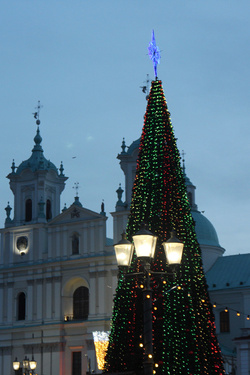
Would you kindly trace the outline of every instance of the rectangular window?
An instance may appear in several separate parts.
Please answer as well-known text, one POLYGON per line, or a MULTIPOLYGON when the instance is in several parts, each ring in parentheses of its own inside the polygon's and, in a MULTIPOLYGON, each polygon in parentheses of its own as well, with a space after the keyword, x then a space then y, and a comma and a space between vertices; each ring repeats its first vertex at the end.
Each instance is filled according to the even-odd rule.
POLYGON ((81 357, 81 352, 72 352, 72 375, 82 375, 81 366, 82 368, 81 357))
POLYGON ((221 311, 220 314, 220 332, 223 333, 230 332, 230 328, 229 313, 228 311, 221 311))

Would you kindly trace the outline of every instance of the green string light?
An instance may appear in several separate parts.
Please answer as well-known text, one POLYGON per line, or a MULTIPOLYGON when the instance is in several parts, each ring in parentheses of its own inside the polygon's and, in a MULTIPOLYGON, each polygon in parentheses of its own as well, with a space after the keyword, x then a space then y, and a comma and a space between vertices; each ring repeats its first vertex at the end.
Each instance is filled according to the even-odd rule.
MULTIPOLYGON (((185 184, 175 137, 161 82, 153 81, 149 96, 139 151, 138 161, 127 228, 128 239, 132 241, 132 235, 138 231, 142 222, 147 222, 150 230, 158 236, 155 258, 152 267, 154 271, 164 271, 166 262, 165 256, 161 244, 169 238, 171 230, 175 230, 179 239, 185 244, 181 270, 181 277, 178 283, 182 288, 171 289, 176 283, 171 279, 167 279, 156 282, 152 276, 153 304, 152 316, 153 322, 153 330, 154 360, 157 364, 156 375, 220 375, 225 374, 222 360, 215 332, 214 318, 207 290, 207 286, 202 266, 201 251, 197 240, 193 221, 187 196, 185 184)), ((105 372, 138 371, 143 368, 143 349, 140 345, 143 333, 142 297, 139 288, 138 279, 125 279, 122 275, 119 281, 115 298, 109 347, 107 352, 105 372)), ((140 270, 140 264, 134 256, 131 268, 131 272, 140 270)))

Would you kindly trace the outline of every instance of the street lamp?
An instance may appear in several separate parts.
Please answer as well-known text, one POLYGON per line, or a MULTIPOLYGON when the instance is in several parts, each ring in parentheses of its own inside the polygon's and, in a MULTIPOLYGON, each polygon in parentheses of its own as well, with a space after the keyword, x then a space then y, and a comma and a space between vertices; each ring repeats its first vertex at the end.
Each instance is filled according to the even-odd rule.
MULTIPOLYGON (((37 365, 37 363, 34 359, 32 354, 32 359, 30 362, 26 355, 22 362, 22 364, 23 374, 26 375, 30 374, 30 370, 31 370, 31 374, 33 375, 37 365)), ((19 362, 16 357, 14 362, 13 360, 13 367, 14 371, 18 371, 20 368, 20 362, 19 362)))
POLYGON ((171 235, 170 239, 162 244, 164 248, 167 261, 167 262, 169 265, 173 265, 180 264, 181 263, 184 245, 176 236, 176 235, 175 231, 171 231, 171 235))
POLYGON ((14 362, 13 360, 13 368, 15 371, 19 370, 20 366, 20 361, 19 363, 16 357, 14 362))
POLYGON ((132 258, 133 248, 133 244, 129 241, 126 239, 126 235, 124 231, 122 234, 122 239, 116 244, 114 246, 117 262, 119 267, 126 267, 130 266, 132 258))
MULTIPOLYGON (((125 274, 125 277, 130 277, 142 275, 144 276, 145 283, 142 290, 143 296, 144 338, 144 358, 143 363, 144 371, 144 375, 153 375, 153 355, 152 332, 152 290, 150 284, 151 275, 158 275, 171 274, 164 272, 154 272, 150 270, 150 262, 154 257, 157 239, 157 237, 147 229, 144 223, 142 227, 133 237, 134 244, 137 257, 141 261, 143 270, 142 272, 138 272, 125 274)), ((184 245, 176 236, 175 232, 171 232, 171 236, 170 239, 162 244, 166 255, 167 263, 174 266, 181 263, 184 245)), ((118 265, 119 269, 123 269, 128 268, 131 264, 132 257, 134 246, 126 238, 125 232, 122 235, 122 240, 118 242, 118 244, 114 245, 118 265)))

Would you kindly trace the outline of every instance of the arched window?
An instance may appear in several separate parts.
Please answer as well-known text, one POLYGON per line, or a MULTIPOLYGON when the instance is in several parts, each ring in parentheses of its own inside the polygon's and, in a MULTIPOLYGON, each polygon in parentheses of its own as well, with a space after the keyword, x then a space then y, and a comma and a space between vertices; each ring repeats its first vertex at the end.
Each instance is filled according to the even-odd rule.
POLYGON ((46 220, 50 220, 52 217, 51 205, 51 201, 48 199, 47 198, 46 205, 46 220))
POLYGON ((25 203, 25 221, 28 222, 32 220, 32 201, 31 199, 27 199, 25 203))
POLYGON ((73 318, 76 319, 81 319, 85 320, 88 318, 89 310, 89 290, 86 286, 81 286, 76 289, 73 295, 73 318))
POLYGON ((76 233, 74 233, 72 237, 72 255, 79 254, 79 235, 76 233))
POLYGON ((26 297, 24 292, 22 292, 18 294, 17 301, 17 320, 25 320, 26 304, 26 297))
POLYGON ((229 315, 229 311, 221 311, 220 314, 220 331, 221 333, 230 332, 230 324, 229 315))

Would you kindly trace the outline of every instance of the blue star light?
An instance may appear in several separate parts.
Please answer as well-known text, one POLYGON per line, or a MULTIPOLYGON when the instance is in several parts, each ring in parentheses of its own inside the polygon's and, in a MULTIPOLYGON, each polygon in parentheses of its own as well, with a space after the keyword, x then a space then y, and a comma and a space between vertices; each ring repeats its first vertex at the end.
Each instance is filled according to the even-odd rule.
POLYGON ((160 54, 160 50, 159 49, 156 45, 156 43, 154 33, 154 29, 152 32, 152 40, 149 44, 148 49, 148 53, 150 58, 153 62, 155 75, 156 79, 157 77, 157 64, 161 63, 160 62, 160 58, 161 58, 160 54))

